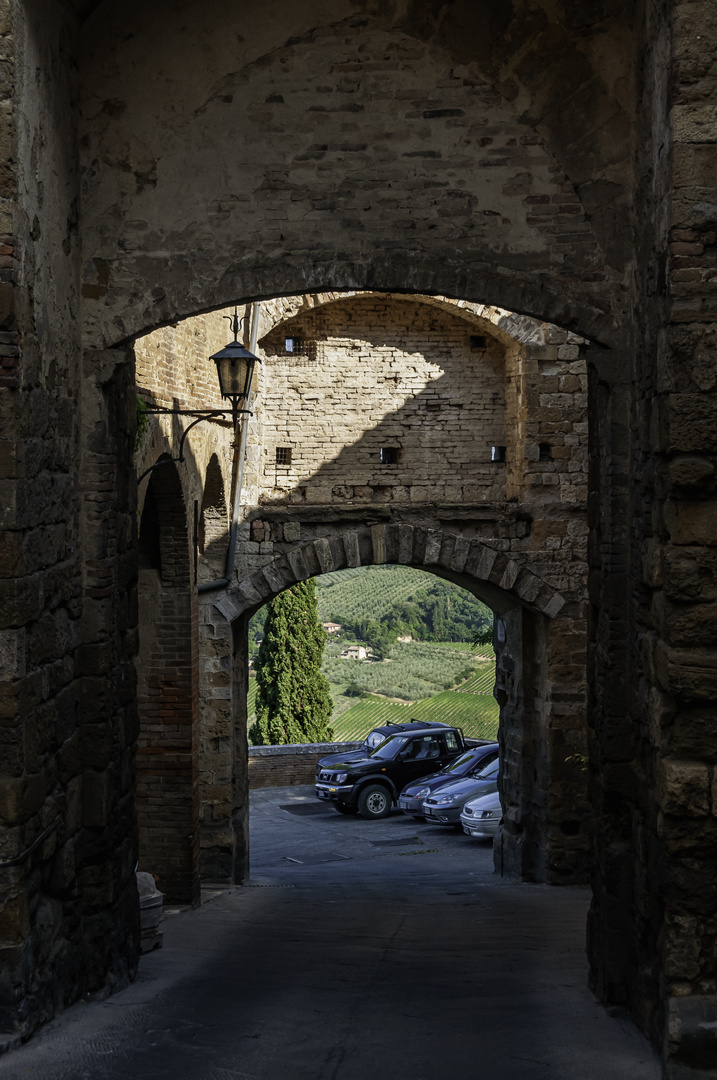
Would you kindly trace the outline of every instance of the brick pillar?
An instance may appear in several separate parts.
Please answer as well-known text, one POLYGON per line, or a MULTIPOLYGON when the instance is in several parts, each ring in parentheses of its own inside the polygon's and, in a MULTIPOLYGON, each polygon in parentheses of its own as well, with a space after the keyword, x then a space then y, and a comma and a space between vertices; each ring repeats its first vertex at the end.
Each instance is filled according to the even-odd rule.
POLYGON ((186 511, 179 477, 174 464, 164 465, 152 473, 145 499, 140 532, 139 614, 140 618, 139 687, 140 732, 138 751, 136 799, 140 839, 140 869, 158 874, 160 888, 173 902, 196 903, 199 897, 198 666, 197 599, 191 568, 186 511))

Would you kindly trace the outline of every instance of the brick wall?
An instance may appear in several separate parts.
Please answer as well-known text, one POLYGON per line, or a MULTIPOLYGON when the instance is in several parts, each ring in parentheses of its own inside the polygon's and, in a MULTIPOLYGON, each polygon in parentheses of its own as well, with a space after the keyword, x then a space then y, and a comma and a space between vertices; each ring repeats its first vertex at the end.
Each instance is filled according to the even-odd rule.
POLYGON ((198 794, 198 640, 196 594, 191 571, 187 517, 180 482, 173 464, 154 472, 146 495, 140 536, 139 627, 140 634, 139 691, 140 731, 137 754, 136 802, 139 826, 140 869, 159 874, 159 886, 170 900, 190 902, 198 898, 199 881, 198 794))
POLYGON ((343 752, 359 748, 362 743, 313 744, 267 747, 250 747, 248 762, 249 788, 279 787, 314 784, 316 765, 319 759, 330 754, 343 752))
POLYGON ((486 350, 470 350, 470 335, 477 330, 457 315, 408 299, 359 296, 318 307, 281 325, 260 342, 267 359, 262 366, 261 399, 262 468, 260 502, 288 497, 291 502, 323 503, 356 501, 413 502, 501 499, 505 492, 505 466, 491 462, 491 446, 506 446, 504 355, 496 338, 487 338, 486 350), (305 356, 286 357, 284 339, 292 335, 303 342, 305 356), (397 464, 381 465, 378 453, 383 446, 397 450, 397 464), (276 447, 291 448, 291 466, 276 464, 276 447))

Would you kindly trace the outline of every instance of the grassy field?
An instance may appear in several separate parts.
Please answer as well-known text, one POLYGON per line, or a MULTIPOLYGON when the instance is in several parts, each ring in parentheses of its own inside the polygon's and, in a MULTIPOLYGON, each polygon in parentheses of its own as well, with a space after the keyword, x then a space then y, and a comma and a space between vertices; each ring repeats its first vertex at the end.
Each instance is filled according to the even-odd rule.
POLYGON ((391 609, 395 603, 406 600, 418 590, 426 587, 426 574, 410 567, 389 565, 366 568, 358 567, 334 572, 316 579, 319 616, 322 621, 334 618, 339 620, 365 618, 369 612, 371 618, 379 619, 391 609))
POLYGON ((448 648, 441 644, 423 642, 396 643, 391 648, 390 657, 387 661, 369 664, 349 659, 342 659, 335 654, 344 646, 329 642, 322 670, 332 684, 345 685, 350 681, 355 682, 363 691, 415 701, 452 687, 466 676, 473 666, 473 656, 462 649, 448 648))
POLYGON ((492 695, 493 688, 495 681, 495 663, 484 662, 466 681, 461 683, 453 689, 459 692, 475 694, 483 694, 492 695))
MULTIPOLYGON (((427 688, 429 696, 410 702, 390 700, 390 693, 385 696, 369 692, 374 688, 369 685, 367 697, 358 699, 344 695, 349 676, 356 681, 361 681, 353 674, 365 672, 367 684, 385 682, 392 669, 398 675, 399 663, 363 665, 354 661, 338 661, 349 672, 341 682, 331 682, 330 687, 334 708, 331 721, 337 741, 352 741, 363 738, 372 728, 382 723, 403 722, 408 719, 435 720, 462 727, 467 736, 479 738, 494 738, 497 731, 499 708, 492 695, 495 678, 495 666, 492 648, 484 646, 475 651, 469 643, 412 643, 398 646, 401 653, 410 655, 415 650, 410 666, 442 656, 445 660, 449 651, 461 663, 440 665, 446 674, 451 667, 457 677, 472 663, 473 669, 468 678, 460 681, 450 689, 436 693, 436 685, 427 688)), ((255 719, 256 679, 249 679, 248 712, 250 723, 255 719)), ((404 683, 410 681, 404 671, 404 683)), ((421 687, 428 687, 426 682, 420 682, 421 687)))
POLYGON ((361 699, 332 723, 337 741, 351 741, 363 739, 372 728, 384 723, 405 722, 411 719, 438 721, 462 728, 466 736, 477 738, 494 738, 497 734, 499 710, 497 702, 486 695, 450 690, 412 704, 396 703, 373 697, 361 699))

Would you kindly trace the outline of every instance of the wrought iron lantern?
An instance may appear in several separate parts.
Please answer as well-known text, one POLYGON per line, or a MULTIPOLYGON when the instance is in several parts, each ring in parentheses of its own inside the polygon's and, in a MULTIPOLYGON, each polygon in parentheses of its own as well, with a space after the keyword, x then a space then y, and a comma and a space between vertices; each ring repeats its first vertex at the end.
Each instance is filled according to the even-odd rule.
POLYGON ((249 399, 253 378, 255 365, 259 358, 250 352, 237 338, 242 323, 235 308, 233 316, 223 316, 229 320, 234 334, 234 340, 230 342, 222 349, 209 358, 215 362, 222 397, 230 401, 235 427, 240 412, 247 412, 240 407, 249 399))
MULTIPOLYGON (((245 407, 250 397, 255 365, 260 359, 249 351, 237 338, 244 319, 240 319, 236 307, 232 316, 222 316, 230 322, 234 337, 224 348, 210 357, 215 363, 222 398, 230 401, 233 426, 236 430, 240 414, 247 417, 253 414, 245 407)), ((151 470, 173 461, 184 462, 184 448, 187 436, 193 427, 207 419, 227 416, 229 409, 169 409, 148 404, 145 409, 147 414, 167 414, 196 417, 182 432, 179 445, 179 454, 177 458, 165 458, 151 466, 137 479, 139 483, 151 470)))

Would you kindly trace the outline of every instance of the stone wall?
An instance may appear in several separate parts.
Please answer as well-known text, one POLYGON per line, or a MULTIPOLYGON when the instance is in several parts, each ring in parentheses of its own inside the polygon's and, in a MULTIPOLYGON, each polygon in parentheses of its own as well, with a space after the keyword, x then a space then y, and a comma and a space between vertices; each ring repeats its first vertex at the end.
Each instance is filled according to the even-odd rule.
POLYGON ((324 744, 308 744, 284 746, 250 747, 248 753, 248 782, 251 789, 259 788, 309 785, 315 782, 316 766, 320 758, 332 753, 337 753, 359 749, 362 743, 350 743, 324 744))
POLYGON ((83 366, 79 337, 79 179, 76 166, 76 69, 68 60, 76 45, 76 26, 70 10, 31 1, 0 4, 0 49, 3 69, 0 116, 2 148, 0 227, 0 628, 0 814, 1 836, 0 899, 0 1029, 25 1035, 81 994, 105 993, 126 983, 136 972, 139 932, 134 868, 136 848, 132 779, 136 716, 134 686, 135 614, 130 415, 126 410, 132 379, 128 357, 122 350, 94 351, 83 366))
MULTIPOLYGON (((639 4, 555 4, 546 0, 515 0, 511 5, 353 4, 186 2, 180 19, 171 0, 119 4, 0 2, 3 164, 0 215, 0 518, 3 859, 20 855, 59 817, 54 833, 23 862, 0 872, 3 1028, 28 1032, 64 1002, 129 978, 137 957, 133 799, 136 506, 131 460, 135 418, 130 342, 147 331, 241 300, 369 289, 427 294, 520 311, 591 338, 584 352, 590 378, 590 751, 596 851, 589 952, 600 998, 627 1010, 662 1047, 674 1080, 715 1064, 714 850, 712 802, 715 643, 712 631, 714 522, 714 12, 710 0, 647 0, 639 4)), ((291 558, 320 555, 368 551, 378 523, 386 552, 413 528, 412 557, 426 566, 421 530, 452 536, 433 568, 444 574, 476 541, 496 552, 491 572, 513 575, 513 545, 533 542, 535 575, 557 590, 584 538, 564 502, 555 510, 557 462, 539 462, 540 441, 585 434, 563 429, 563 406, 556 397, 525 421, 525 446, 537 444, 531 499, 551 502, 550 513, 531 516, 529 536, 517 505, 483 520, 473 506, 419 506, 410 521, 375 500, 337 522, 332 504, 245 506, 241 554, 251 587, 262 586, 232 625, 219 611, 201 623, 208 719, 202 824, 231 875, 246 857, 244 746, 237 734, 245 677, 239 639, 250 607, 282 585, 291 558)), ((505 677, 548 691, 572 653, 553 618, 539 633, 523 618, 521 657, 503 656, 505 677)), ((213 454, 230 491, 230 438, 218 430, 191 444, 181 485, 192 536, 213 454)), ((161 421, 148 430, 139 452, 145 467, 176 450, 182 425, 161 421)), ((549 776, 571 740, 544 735, 548 714, 541 705, 520 738, 527 748, 539 734, 549 776)), ((553 809, 525 773, 514 816, 535 817, 532 790, 540 795, 542 835, 551 836, 553 809)), ((530 408, 528 380, 550 373, 526 353, 522 400, 530 408)), ((259 443, 254 444, 252 491, 258 492, 259 443)), ((284 311, 284 321, 310 306, 302 300, 284 311)), ((559 381, 585 374, 564 367, 554 373, 559 381)), ((565 818, 563 852, 576 840, 565 818)))
POLYGON ((269 20, 255 5, 233 11, 221 0, 209 0, 191 26, 203 64, 187 69, 184 22, 175 20, 168 0, 146 7, 133 1, 131 13, 94 10, 84 23, 81 41, 83 210, 86 341, 110 343, 210 307, 227 306, 237 298, 368 287, 459 296, 534 314, 583 333, 613 338, 622 315, 631 158, 632 13, 628 5, 602 9, 583 20, 546 2, 520 2, 483 23, 468 6, 455 4, 439 15, 421 2, 416 10, 372 4, 358 15, 347 0, 327 10, 315 1, 293 7, 281 1, 269 20), (563 80, 580 96, 580 108, 565 116, 563 80), (262 33, 245 33, 251 10, 259 17, 262 33), (107 111, 96 103, 118 102, 107 111))
POLYGON ((171 901, 196 902, 199 896, 198 828, 198 639, 196 583, 193 579, 187 514, 176 466, 169 465, 152 474, 145 499, 140 530, 138 699, 140 726, 137 754, 136 802, 139 831, 139 868, 158 875, 158 887, 171 901))
POLYGON ((408 502, 501 500, 505 494, 505 466, 491 461, 492 446, 506 447, 506 374, 504 353, 495 338, 482 336, 484 347, 471 350, 471 324, 457 316, 414 300, 361 296, 324 305, 283 323, 263 339, 261 434, 262 444, 260 503, 288 500, 313 504, 358 501, 408 502), (286 337, 301 343, 302 355, 286 355, 286 337), (396 462, 381 464, 380 448, 395 450, 396 462), (292 453, 290 465, 277 462, 279 447, 292 453))

